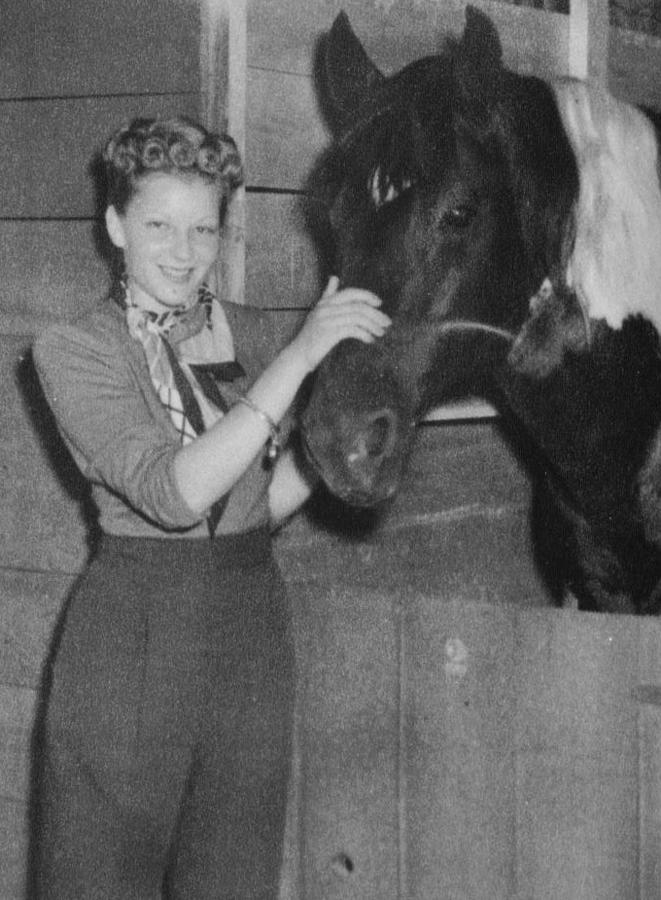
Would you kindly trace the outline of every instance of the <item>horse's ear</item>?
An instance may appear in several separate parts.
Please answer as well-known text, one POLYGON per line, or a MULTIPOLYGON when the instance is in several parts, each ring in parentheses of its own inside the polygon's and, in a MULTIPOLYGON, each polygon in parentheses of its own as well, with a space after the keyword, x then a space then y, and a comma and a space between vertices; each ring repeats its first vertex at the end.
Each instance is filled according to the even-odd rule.
POLYGON ((490 18, 475 6, 467 5, 465 13, 466 25, 460 44, 465 55, 485 64, 500 66, 502 62, 502 47, 497 30, 490 18))
POLYGON ((466 9, 466 26, 461 39, 456 46, 455 65, 455 75, 460 118, 470 129, 481 133, 488 131, 501 89, 503 71, 502 60, 502 48, 498 32, 490 19, 478 9, 469 5, 466 9))
POLYGON ((324 60, 325 100, 331 107, 329 111, 335 119, 341 123, 347 123, 360 104, 385 80, 384 76, 368 56, 360 41, 354 32, 345 13, 341 11, 334 21, 324 43, 324 60))

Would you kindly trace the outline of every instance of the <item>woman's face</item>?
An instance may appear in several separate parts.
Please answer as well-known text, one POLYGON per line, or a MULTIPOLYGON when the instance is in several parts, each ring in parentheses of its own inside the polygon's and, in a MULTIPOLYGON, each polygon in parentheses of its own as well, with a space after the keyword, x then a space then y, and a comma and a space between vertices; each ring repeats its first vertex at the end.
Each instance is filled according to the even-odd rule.
POLYGON ((219 252, 220 208, 220 187, 196 175, 186 176, 164 173, 155 173, 142 177, 124 213, 120 214, 111 205, 106 212, 106 222, 111 241, 122 250, 132 299, 140 307, 156 309, 188 306, 195 302, 198 288, 205 279, 219 252))

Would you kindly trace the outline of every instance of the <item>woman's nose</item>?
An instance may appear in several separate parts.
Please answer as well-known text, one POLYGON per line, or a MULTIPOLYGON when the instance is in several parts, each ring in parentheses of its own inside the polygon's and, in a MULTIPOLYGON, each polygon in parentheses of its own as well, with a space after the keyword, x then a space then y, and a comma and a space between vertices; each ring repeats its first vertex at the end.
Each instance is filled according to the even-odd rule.
POLYGON ((192 244, 188 231, 180 230, 175 230, 171 246, 171 252, 176 259, 187 260, 191 258, 193 253, 192 244))

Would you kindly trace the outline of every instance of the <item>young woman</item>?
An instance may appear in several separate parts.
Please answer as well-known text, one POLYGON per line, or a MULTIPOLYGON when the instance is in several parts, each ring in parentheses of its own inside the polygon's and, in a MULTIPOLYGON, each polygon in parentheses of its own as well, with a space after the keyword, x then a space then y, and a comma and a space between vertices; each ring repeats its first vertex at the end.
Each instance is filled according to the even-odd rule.
POLYGON ((44 732, 38 846, 38 896, 60 900, 147 900, 151 898, 276 898, 285 818, 293 694, 293 660, 289 615, 280 576, 271 554, 270 527, 298 509, 312 489, 287 446, 278 454, 278 426, 304 379, 342 339, 376 340, 390 324, 374 295, 358 289, 339 290, 334 278, 292 341, 274 357, 264 315, 255 309, 219 302, 204 283, 218 253, 223 209, 243 174, 234 142, 186 120, 140 120, 114 134, 104 151, 108 191, 106 222, 109 237, 123 257, 123 273, 112 295, 73 324, 52 326, 37 339, 33 353, 43 388, 71 453, 90 484, 103 537, 69 602, 54 659, 44 732))

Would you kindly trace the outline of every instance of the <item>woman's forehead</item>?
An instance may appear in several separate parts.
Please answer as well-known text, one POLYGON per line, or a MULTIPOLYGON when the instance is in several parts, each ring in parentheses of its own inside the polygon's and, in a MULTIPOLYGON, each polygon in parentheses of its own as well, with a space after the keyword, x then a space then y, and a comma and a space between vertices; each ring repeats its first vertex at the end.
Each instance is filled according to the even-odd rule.
POLYGON ((216 211, 219 207, 222 196, 222 189, 218 183, 199 174, 156 172, 140 176, 136 181, 133 195, 128 206, 145 207, 149 206, 168 207, 193 206, 203 210, 207 208, 216 211))

